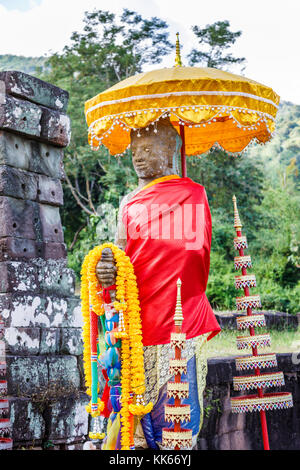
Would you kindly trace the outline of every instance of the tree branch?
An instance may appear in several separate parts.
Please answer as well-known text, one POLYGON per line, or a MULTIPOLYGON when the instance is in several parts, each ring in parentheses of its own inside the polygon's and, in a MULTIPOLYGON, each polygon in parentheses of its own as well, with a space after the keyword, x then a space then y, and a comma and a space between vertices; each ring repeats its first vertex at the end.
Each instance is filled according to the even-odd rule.
POLYGON ((85 225, 82 225, 76 232, 74 236, 73 240, 69 248, 69 250, 72 250, 77 240, 79 234, 85 227, 85 225))
POLYGON ((84 211, 85 212, 90 215, 97 215, 96 212, 93 212, 86 207, 81 201, 76 193, 76 192, 69 178, 66 173, 66 178, 67 184, 71 192, 77 203, 84 211))

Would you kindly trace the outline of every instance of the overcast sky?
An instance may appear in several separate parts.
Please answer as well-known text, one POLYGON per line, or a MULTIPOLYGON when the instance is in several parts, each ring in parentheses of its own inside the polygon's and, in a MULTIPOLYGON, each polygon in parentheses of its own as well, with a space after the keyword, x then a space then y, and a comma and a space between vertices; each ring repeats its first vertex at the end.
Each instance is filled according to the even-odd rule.
MULTIPOLYGON (((201 26, 222 20, 229 20, 232 31, 241 30, 243 34, 232 49, 233 55, 246 57, 247 62, 244 74, 248 77, 272 87, 282 98, 300 105, 300 0, 210 0, 206 1, 200 0, 103 0, 0 0, 0 54, 11 54, 29 56, 40 56, 61 50, 69 41, 71 33, 82 29, 82 19, 85 11, 97 8, 118 13, 125 7, 138 12, 146 17, 157 16, 167 21, 170 26, 171 39, 176 40, 175 33, 180 32, 183 58, 196 43, 190 27, 195 24, 201 26)), ((164 61, 163 66, 173 66, 174 57, 170 57, 164 61)))

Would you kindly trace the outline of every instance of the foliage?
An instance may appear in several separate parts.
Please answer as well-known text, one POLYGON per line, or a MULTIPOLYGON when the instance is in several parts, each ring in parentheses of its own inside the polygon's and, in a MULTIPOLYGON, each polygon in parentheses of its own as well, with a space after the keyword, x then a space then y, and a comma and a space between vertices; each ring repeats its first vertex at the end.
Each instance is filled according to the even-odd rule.
POLYGON ((225 51, 233 45, 238 37, 240 37, 242 33, 241 31, 233 32, 229 30, 230 25, 229 21, 218 21, 213 24, 208 25, 204 28, 194 25, 192 29, 197 38, 200 45, 200 50, 196 49, 192 49, 191 53, 188 55, 189 61, 189 65, 199 64, 204 67, 220 68, 224 66, 236 64, 242 64, 245 60, 245 58, 241 58, 233 57, 231 53, 226 54, 225 51))
POLYGON ((7 54, 3 55, 0 55, 0 71, 14 70, 21 71, 26 73, 35 75, 38 71, 42 71, 45 67, 46 57, 28 57, 7 54))
MULTIPOLYGON (((149 20, 125 8, 119 17, 106 11, 100 10, 86 13, 84 19, 84 28, 82 33, 76 32, 72 34, 70 46, 66 46, 61 54, 57 53, 51 56, 47 63, 49 70, 40 77, 69 91, 70 97, 68 112, 72 121, 72 135, 71 142, 65 153, 65 166, 68 182, 64 185, 65 203, 62 213, 62 219, 65 230, 65 239, 68 245, 74 245, 74 236, 80 227, 89 224, 90 216, 97 215, 97 207, 106 201, 118 208, 119 197, 133 188, 137 180, 130 158, 115 159, 109 156, 107 151, 103 149, 94 153, 87 144, 87 132, 83 110, 85 101, 130 75, 140 71, 145 63, 159 63, 172 47, 168 40, 167 23, 155 17, 149 20)), ((91 243, 89 226, 78 235, 79 246, 86 246, 85 237, 91 243)))

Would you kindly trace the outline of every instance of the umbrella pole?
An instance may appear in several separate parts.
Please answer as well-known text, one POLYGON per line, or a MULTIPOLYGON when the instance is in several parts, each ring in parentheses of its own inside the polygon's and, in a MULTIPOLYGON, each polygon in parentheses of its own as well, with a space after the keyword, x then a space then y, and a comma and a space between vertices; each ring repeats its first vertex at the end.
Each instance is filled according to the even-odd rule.
POLYGON ((182 177, 186 177, 187 175, 186 161, 185 146, 185 132, 184 125, 180 124, 179 126, 180 130, 180 136, 182 141, 181 152, 181 161, 182 177))

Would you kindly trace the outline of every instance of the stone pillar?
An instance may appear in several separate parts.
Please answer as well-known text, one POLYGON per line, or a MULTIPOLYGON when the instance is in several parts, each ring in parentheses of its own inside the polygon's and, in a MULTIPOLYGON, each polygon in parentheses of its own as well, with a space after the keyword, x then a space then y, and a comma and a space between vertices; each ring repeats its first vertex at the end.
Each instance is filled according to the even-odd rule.
POLYGON ((79 300, 75 295, 75 275, 67 266, 65 245, 59 210, 63 203, 63 194, 61 181, 64 177, 63 160, 63 148, 68 145, 70 137, 70 122, 66 112, 68 101, 68 92, 21 72, 0 72, 0 318, 4 323, 4 336, 6 347, 7 391, 10 404, 10 415, 14 447, 40 446, 44 448, 67 448, 83 441, 88 431, 87 415, 83 409, 88 399, 83 392, 82 361, 81 318, 79 300))

